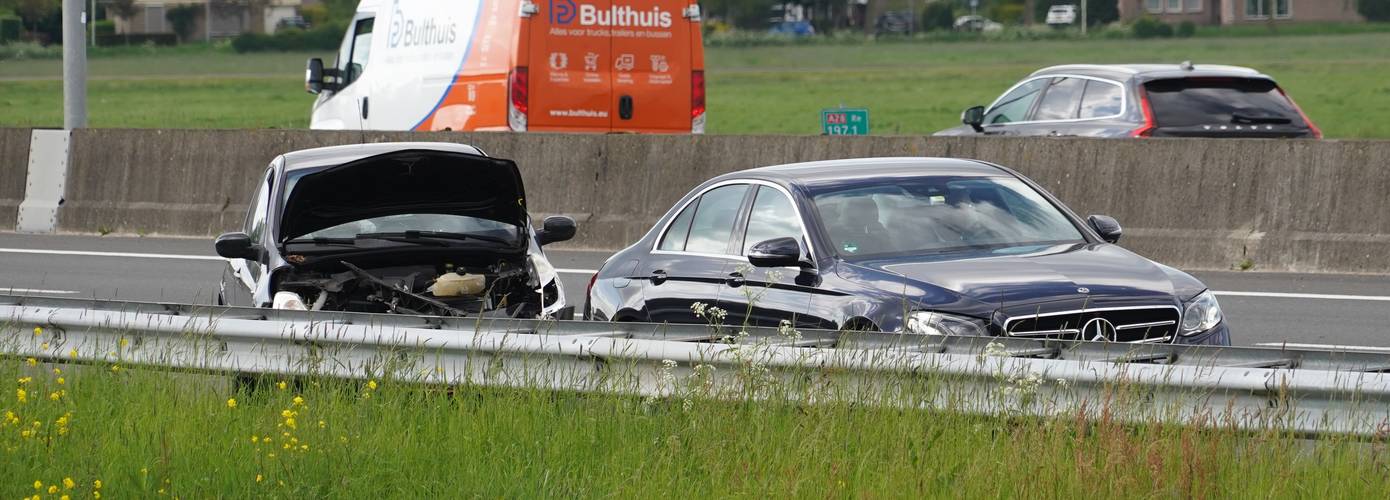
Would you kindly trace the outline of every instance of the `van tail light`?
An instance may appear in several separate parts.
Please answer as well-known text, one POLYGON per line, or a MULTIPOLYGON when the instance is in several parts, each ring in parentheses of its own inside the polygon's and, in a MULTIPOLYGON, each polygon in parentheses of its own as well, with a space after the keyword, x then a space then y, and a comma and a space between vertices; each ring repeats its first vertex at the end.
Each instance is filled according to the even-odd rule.
POLYGON ((528 68, 524 66, 518 66, 513 69, 509 76, 509 102, 508 119, 510 128, 515 131, 526 131, 529 99, 529 79, 528 68))
POLYGON ((1141 86, 1138 88, 1139 102, 1144 118, 1144 124, 1140 127, 1135 129, 1130 132, 1130 136, 1138 138, 1151 137, 1152 133, 1156 126, 1150 102, 1147 95, 1147 91, 1141 86))
POLYGON ((1314 139, 1320 139, 1324 136, 1319 129, 1296 103, 1281 87, 1276 87, 1283 96, 1298 113, 1309 129, 1314 139))
POLYGON ((705 82, 704 70, 693 70, 691 76, 691 103, 692 133, 703 133, 705 125, 706 101, 705 82))

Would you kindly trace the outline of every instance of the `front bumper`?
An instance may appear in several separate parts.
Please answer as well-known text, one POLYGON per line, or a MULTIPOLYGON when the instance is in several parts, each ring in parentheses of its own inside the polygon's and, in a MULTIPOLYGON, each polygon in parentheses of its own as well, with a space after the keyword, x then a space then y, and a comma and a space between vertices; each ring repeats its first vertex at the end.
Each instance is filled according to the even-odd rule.
POLYGON ((1183 345, 1198 345, 1231 346, 1230 330, 1227 323, 1223 320, 1216 325, 1216 326, 1204 333, 1197 335, 1185 337, 1183 336, 1177 336, 1173 343, 1183 345))

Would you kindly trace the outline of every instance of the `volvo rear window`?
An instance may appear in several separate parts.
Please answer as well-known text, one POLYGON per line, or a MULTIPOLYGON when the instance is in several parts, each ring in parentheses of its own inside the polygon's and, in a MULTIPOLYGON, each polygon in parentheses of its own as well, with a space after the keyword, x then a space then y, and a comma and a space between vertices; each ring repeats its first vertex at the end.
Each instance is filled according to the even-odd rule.
POLYGON ((1144 85, 1157 127, 1187 127, 1209 125, 1263 125, 1307 127, 1299 113, 1273 82, 1265 79, 1241 78, 1186 78, 1151 81, 1144 85))

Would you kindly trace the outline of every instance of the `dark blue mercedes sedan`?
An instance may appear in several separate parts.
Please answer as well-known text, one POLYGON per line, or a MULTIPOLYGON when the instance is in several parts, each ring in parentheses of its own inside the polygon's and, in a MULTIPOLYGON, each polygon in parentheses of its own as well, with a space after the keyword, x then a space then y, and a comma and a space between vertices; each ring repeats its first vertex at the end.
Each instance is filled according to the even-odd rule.
POLYGON ((923 158, 871 158, 792 164, 734 172, 709 180, 686 195, 641 240, 608 259, 591 282, 584 316, 597 320, 777 326, 935 334, 1230 345, 1229 332, 1217 300, 1202 282, 1183 272, 1149 260, 1116 245, 1122 230, 1113 218, 1095 215, 1083 220, 1031 180, 1007 168, 974 160, 923 158))

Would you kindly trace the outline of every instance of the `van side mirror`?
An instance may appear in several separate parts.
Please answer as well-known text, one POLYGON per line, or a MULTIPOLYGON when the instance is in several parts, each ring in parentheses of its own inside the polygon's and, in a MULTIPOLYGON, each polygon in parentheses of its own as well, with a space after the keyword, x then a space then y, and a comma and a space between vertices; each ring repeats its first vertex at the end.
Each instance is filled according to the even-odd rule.
POLYGON ((324 70, 323 61, 319 58, 310 58, 307 63, 305 82, 305 88, 308 93, 313 94, 318 94, 324 90, 324 70))
POLYGON ((573 218, 566 216, 552 216, 544 219, 541 230, 537 235, 540 244, 545 245, 551 243, 564 241, 572 239, 575 235, 577 231, 577 223, 573 218))
POLYGON ((232 232, 219 235, 214 244, 216 252, 219 256, 230 259, 236 259, 259 260, 261 256, 261 248, 252 242, 250 236, 243 232, 232 232))
POLYGON ((758 267, 774 267, 801 266, 801 247, 796 239, 791 237, 780 237, 763 241, 755 244, 749 249, 747 257, 750 263, 758 267))
POLYGON ((961 115, 961 120, 963 124, 969 125, 977 132, 984 132, 982 125, 985 112, 985 107, 977 105, 964 110, 961 115))
POLYGON ((1111 217, 1103 215, 1090 215, 1087 220, 1088 224, 1099 234, 1104 241, 1111 243, 1117 243, 1122 235, 1122 229, 1117 220, 1111 217))

